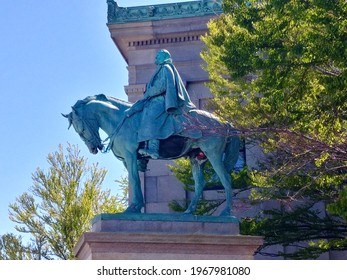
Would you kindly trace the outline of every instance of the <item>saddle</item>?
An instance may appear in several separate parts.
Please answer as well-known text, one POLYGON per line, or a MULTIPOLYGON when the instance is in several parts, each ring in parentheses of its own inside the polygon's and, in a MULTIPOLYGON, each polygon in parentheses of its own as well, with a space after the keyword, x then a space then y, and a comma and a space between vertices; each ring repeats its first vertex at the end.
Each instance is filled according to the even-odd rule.
MULTIPOLYGON (((173 135, 166 139, 164 139, 160 140, 159 149, 159 159, 176 159, 185 155, 189 156, 193 153, 196 154, 201 150, 197 148, 196 149, 192 149, 191 144, 192 140, 186 137, 175 135, 173 135)), ((146 142, 140 142, 138 149, 144 149, 146 145, 146 142)), ((150 157, 141 155, 138 152, 138 158, 141 159, 150 159, 150 157)))

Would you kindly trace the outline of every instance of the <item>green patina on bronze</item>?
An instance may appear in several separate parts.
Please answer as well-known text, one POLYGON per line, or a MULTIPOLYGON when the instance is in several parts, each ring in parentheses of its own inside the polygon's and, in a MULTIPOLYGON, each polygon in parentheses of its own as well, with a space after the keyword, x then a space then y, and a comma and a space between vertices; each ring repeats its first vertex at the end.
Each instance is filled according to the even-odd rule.
POLYGON ((108 8, 108 24, 114 24, 134 22, 151 21, 167 19, 182 18, 188 17, 203 16, 217 14, 222 14, 222 7, 221 0, 212 0, 190 1, 179 3, 171 3, 167 4, 153 5, 130 7, 119 7, 117 3, 113 0, 107 0, 108 8))
POLYGON ((138 171, 146 171, 147 162, 151 159, 173 159, 181 157, 188 157, 191 163, 193 176, 195 183, 195 194, 185 213, 192 214, 196 209, 205 186, 204 171, 205 162, 209 160, 224 187, 226 200, 225 207, 221 215, 230 217, 232 208, 232 180, 230 174, 238 160, 240 140, 238 131, 230 124, 222 122, 214 115, 202 110, 198 110, 193 104, 176 68, 172 63, 171 56, 167 50, 159 50, 155 60, 158 67, 148 84, 143 98, 133 104, 103 95, 90 96, 77 102, 72 108, 72 112, 65 116, 88 147, 91 153, 95 154, 104 147, 99 134, 99 129, 103 130, 109 137, 109 144, 106 150, 111 150, 118 159, 122 160, 128 172, 129 186, 133 196, 126 213, 140 213, 145 204, 138 171), (199 157, 200 152, 205 156, 203 158, 199 157))
POLYGON ((127 220, 142 221, 165 221, 188 222, 197 222, 220 223, 237 223, 240 221, 236 217, 232 216, 206 216, 194 215, 184 214, 186 215, 178 214, 172 214, 152 213, 148 213, 144 214, 140 213, 117 213, 113 214, 98 214, 92 221, 93 225, 99 221, 118 220, 127 220))
MULTIPOLYGON (((140 178, 138 172, 146 170, 146 164, 150 158, 138 153, 142 143, 138 143, 137 135, 142 114, 139 112, 127 117, 127 113, 133 104, 100 94, 95 96, 90 96, 77 102, 72 108, 72 112, 65 116, 88 147, 91 153, 96 154, 99 150, 103 150, 104 146, 99 134, 99 129, 103 130, 109 137, 110 141, 109 148, 117 158, 123 162, 128 171, 129 187, 133 195, 126 213, 140 213, 144 205, 144 199, 142 191, 140 178)), ((159 159, 172 159, 184 156, 190 158, 195 185, 195 194, 185 213, 190 214, 195 212, 198 202, 202 195, 205 184, 203 172, 206 160, 210 161, 224 187, 226 199, 225 207, 221 214, 223 216, 230 216, 232 209, 232 182, 230 174, 238 158, 240 141, 238 132, 229 124, 223 123, 210 113, 201 110, 193 109, 182 119, 185 129, 178 135, 174 135, 160 143, 159 159), (199 139, 189 137, 192 129, 201 131, 199 139), (201 151, 206 155, 206 159, 200 160, 197 156, 201 151)))

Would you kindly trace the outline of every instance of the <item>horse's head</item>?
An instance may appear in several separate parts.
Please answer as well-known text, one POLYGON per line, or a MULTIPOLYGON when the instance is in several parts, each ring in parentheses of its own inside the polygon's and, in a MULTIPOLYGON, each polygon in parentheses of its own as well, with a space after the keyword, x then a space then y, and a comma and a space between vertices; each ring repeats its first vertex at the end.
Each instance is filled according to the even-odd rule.
POLYGON ((103 94, 97 94, 99 95, 89 96, 82 100, 78 100, 72 108, 72 112, 68 114, 62 114, 69 122, 69 129, 72 125, 81 138, 85 143, 91 153, 96 154, 99 150, 103 150, 104 146, 102 143, 99 133, 99 128, 100 128, 109 135, 114 132, 120 121, 123 120, 124 115, 124 111, 130 108, 132 104, 112 97, 108 97, 103 94))
POLYGON ((96 119, 91 116, 84 113, 84 110, 80 110, 74 106, 71 113, 67 114, 61 114, 68 119, 69 123, 69 128, 73 126, 75 130, 87 146, 89 150, 92 154, 97 154, 98 150, 102 151, 104 147, 98 132, 99 128, 96 119))

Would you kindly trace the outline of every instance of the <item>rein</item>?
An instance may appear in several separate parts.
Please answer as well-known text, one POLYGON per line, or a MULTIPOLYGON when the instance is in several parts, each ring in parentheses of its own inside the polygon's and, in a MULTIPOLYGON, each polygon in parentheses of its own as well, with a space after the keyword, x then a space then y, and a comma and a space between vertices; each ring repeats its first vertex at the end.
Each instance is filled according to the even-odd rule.
POLYGON ((113 133, 104 140, 101 142, 104 143, 108 141, 110 141, 109 142, 106 148, 103 148, 102 153, 107 153, 111 150, 113 145, 113 141, 110 140, 117 135, 120 129, 124 123, 125 121, 128 117, 126 116, 124 116, 121 121, 116 128, 113 133))
POLYGON ((109 139, 109 143, 106 148, 105 148, 100 152, 104 153, 107 153, 112 149, 113 143, 112 139, 116 136, 123 125, 125 121, 126 120, 131 117, 133 116, 131 115, 127 115, 125 113, 122 119, 119 123, 117 127, 116 128, 113 133, 104 140, 101 142, 103 143, 107 142, 109 139))
POLYGON ((125 112, 122 119, 117 126, 113 133, 102 142, 104 143, 109 140, 110 140, 109 143, 106 148, 102 150, 103 153, 107 153, 108 152, 112 149, 113 143, 112 138, 114 138, 119 132, 125 121, 126 120, 130 118, 137 113, 142 111, 144 109, 143 108, 150 98, 146 98, 138 100, 136 103, 135 103, 127 110, 125 112))

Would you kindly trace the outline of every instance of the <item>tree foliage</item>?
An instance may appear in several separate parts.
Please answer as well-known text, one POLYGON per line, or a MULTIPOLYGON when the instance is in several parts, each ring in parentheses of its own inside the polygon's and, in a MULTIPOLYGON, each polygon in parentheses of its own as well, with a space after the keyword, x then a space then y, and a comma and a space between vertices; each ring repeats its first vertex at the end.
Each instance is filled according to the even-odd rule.
POLYGON ((33 259, 32 255, 30 251, 22 242, 22 237, 9 233, 10 234, 5 234, 1 236, 0 237, 0 260, 28 260, 33 259))
POLYGON ((209 86, 215 97, 214 107, 221 118, 232 122, 247 137, 262 147, 267 156, 261 164, 262 169, 249 173, 254 187, 251 198, 257 201, 280 201, 285 207, 265 212, 255 218, 247 220, 244 228, 249 233, 265 235, 265 246, 270 245, 297 246, 290 258, 316 257, 326 251, 347 249, 346 228, 347 210, 346 206, 347 194, 346 178, 347 170, 347 144, 346 139, 347 117, 347 49, 345 44, 347 37, 347 2, 343 0, 274 0, 262 1, 224 0, 223 5, 225 13, 208 24, 210 33, 203 38, 207 46, 202 54, 211 82, 209 86), (307 242, 308 248, 303 248, 294 241, 307 242), (296 238, 287 239, 286 233, 291 230, 296 238), (323 205, 320 211, 316 209, 317 204, 323 205), (301 231, 301 227, 308 227, 309 231, 301 231), (316 231, 315 226, 323 230, 316 231))
POLYGON ((31 246, 31 251, 37 251, 35 256, 40 259, 73 259, 74 255, 73 250, 80 236, 86 231, 90 230, 91 225, 91 221, 95 215, 102 213, 113 213, 123 211, 124 207, 122 198, 118 196, 112 196, 109 190, 104 191, 101 187, 107 171, 104 169, 99 168, 97 164, 89 165, 76 146, 68 145, 66 155, 62 146, 60 145, 59 150, 48 155, 47 159, 49 167, 47 172, 39 168, 32 175, 33 185, 30 190, 17 197, 15 203, 10 204, 10 219, 19 225, 15 229, 20 232, 29 234, 33 242, 31 246))

